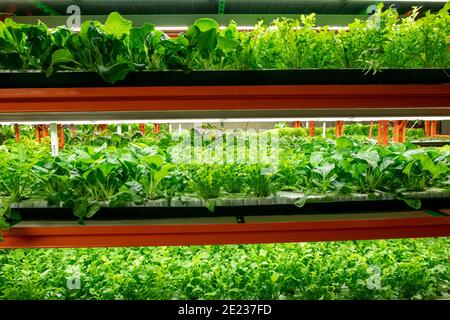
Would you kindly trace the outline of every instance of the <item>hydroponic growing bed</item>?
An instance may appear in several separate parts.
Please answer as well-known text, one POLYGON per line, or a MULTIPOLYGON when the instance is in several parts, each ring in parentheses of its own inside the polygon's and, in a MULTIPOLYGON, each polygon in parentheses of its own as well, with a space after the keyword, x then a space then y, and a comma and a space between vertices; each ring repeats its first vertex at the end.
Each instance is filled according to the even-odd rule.
MULTIPOLYGON (((315 28, 315 15, 302 16, 298 19, 277 19, 267 26, 262 22, 258 23, 252 31, 241 32, 234 22, 222 30, 214 19, 200 18, 183 33, 171 39, 149 22, 137 28, 117 12, 110 13, 104 25, 97 21, 85 21, 76 33, 64 26, 50 29, 43 23, 35 25, 18 24, 10 19, 0 23, 0 69, 13 70, 31 69, 45 72, 48 77, 58 70, 97 72, 105 82, 112 83, 123 80, 131 73, 142 71, 193 70, 278 70, 313 69, 362 69, 358 70, 340 70, 289 72, 271 71, 265 72, 195 73, 191 74, 165 72, 134 74, 130 78, 139 84, 166 85, 174 82, 195 84, 207 82, 229 84, 234 81, 238 84, 249 81, 260 84, 278 82, 285 85, 292 82, 309 83, 370 83, 382 81, 387 83, 410 82, 448 82, 448 73, 444 70, 450 67, 446 27, 449 23, 448 4, 441 11, 418 19, 419 10, 415 8, 409 17, 399 19, 398 12, 392 9, 383 10, 381 5, 373 18, 365 21, 356 20, 344 30, 330 30, 329 26, 315 28), (364 72, 375 72, 385 70, 381 75, 364 76, 364 72), (242 75, 252 80, 243 80, 242 75), (412 69, 413 71, 395 69, 412 69)), ((36 86, 43 76, 39 74, 20 75, 15 73, 3 74, 2 87, 6 80, 13 80, 18 85, 30 84, 36 86)), ((99 83, 99 78, 88 75, 59 74, 51 83, 58 83, 57 79, 76 79, 75 84, 91 85, 99 83)))
MULTIPOLYGON (((294 131, 284 129, 270 130, 271 137, 279 139, 278 156, 253 164, 223 164, 210 162, 202 164, 177 162, 177 153, 172 152, 180 141, 169 139, 168 133, 119 135, 106 132, 97 137, 79 136, 78 142, 70 138, 58 157, 51 156, 48 145, 26 140, 28 144, 18 144, 13 140, 3 148, 1 181, 4 198, 2 205, 4 222, 14 224, 2 246, 17 246, 126 245, 238 243, 356 239, 378 237, 391 237, 402 229, 402 236, 445 235, 450 229, 450 220, 445 211, 448 207, 448 148, 419 148, 411 144, 381 146, 360 138, 343 137, 332 140, 291 135, 294 131), (87 226, 76 227, 77 220, 87 226), (112 240, 110 234, 114 229, 117 233, 112 240), (274 165, 277 158, 281 159, 274 171, 274 165), (41 225, 40 229, 29 229, 41 225)), ((206 157, 213 147, 215 139, 207 139, 200 148, 190 144, 184 147, 206 157)), ((262 135, 237 131, 229 134, 206 130, 206 135, 231 136, 236 139, 262 135)), ((233 157, 242 154, 251 156, 250 145, 235 150, 233 157)), ((180 135, 186 138, 197 133, 188 131, 180 135)))

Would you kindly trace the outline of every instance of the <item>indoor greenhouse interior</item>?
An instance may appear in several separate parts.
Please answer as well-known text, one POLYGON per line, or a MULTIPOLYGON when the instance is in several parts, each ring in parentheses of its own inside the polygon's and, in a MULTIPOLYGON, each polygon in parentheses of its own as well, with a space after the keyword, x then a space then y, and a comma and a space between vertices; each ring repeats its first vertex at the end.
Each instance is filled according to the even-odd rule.
POLYGON ((0 5, 0 300, 450 300, 450 2, 446 0, 413 1, 343 0, 90 0, 1 0, 0 5))

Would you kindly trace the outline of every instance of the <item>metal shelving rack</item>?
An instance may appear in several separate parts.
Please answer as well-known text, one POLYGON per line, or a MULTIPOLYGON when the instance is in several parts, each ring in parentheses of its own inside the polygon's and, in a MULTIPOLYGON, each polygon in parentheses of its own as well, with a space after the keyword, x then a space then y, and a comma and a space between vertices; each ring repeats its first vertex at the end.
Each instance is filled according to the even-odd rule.
MULTIPOLYGON (((22 121, 117 120, 170 118, 175 119, 186 117, 208 118, 222 116, 230 117, 295 116, 343 116, 381 116, 415 115, 426 116, 448 116, 450 108, 450 84, 436 85, 398 85, 254 86, 141 87, 87 88, 7 89, 0 89, 0 119, 11 121, 22 121)), ((387 212, 332 214, 326 212, 315 215, 247 216, 245 212, 236 212, 236 216, 244 216, 238 220, 234 217, 222 217, 121 221, 87 221, 85 226, 78 226, 75 222, 23 221, 5 233, 5 241, 0 242, 0 247, 7 248, 30 247, 72 247, 224 244, 270 242, 351 240, 414 237, 450 236, 450 218, 447 207, 437 211, 423 211, 387 212)))
MULTIPOLYGON (((60 88, 42 88, 0 89, 0 122, 21 123, 57 123, 75 121, 91 121, 96 122, 117 120, 130 121, 142 120, 155 121, 167 119, 258 118, 288 117, 310 119, 330 118, 375 117, 450 117, 450 84, 407 84, 389 85, 370 85, 261 85, 191 86, 60 88)), ((115 221, 87 221, 85 226, 65 221, 23 221, 3 233, 4 241, 0 242, 1 248, 131 246, 187 245, 350 240, 450 236, 450 206, 430 211, 388 211, 381 209, 371 213, 336 213, 324 212, 313 215, 286 215, 266 216, 261 205, 261 216, 246 216, 246 212, 236 212, 236 217, 215 217, 174 219, 115 221)))

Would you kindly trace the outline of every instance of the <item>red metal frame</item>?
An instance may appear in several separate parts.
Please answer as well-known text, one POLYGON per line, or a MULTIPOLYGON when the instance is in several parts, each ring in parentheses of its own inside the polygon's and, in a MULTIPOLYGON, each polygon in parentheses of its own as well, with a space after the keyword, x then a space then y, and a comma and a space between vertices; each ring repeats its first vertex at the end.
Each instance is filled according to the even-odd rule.
POLYGON ((389 108, 419 108, 423 109, 446 108, 450 107, 450 85, 440 85, 287 85, 279 86, 275 85, 261 86, 194 86, 172 87, 142 87, 72 88, 6 89, 0 89, 0 113, 55 112, 135 111, 168 110, 206 110, 297 109, 332 108, 368 108, 372 109, 389 108))
POLYGON ((41 126, 42 130, 42 135, 43 139, 44 137, 48 137, 49 135, 49 129, 48 125, 43 125, 41 126))
POLYGON ((336 121, 335 126, 335 134, 336 138, 338 138, 342 136, 344 131, 344 122, 342 121, 336 121))
POLYGON ((450 236, 450 216, 439 216, 399 218, 387 218, 351 220, 339 220, 339 215, 333 220, 290 222, 268 222, 236 224, 200 224, 186 225, 182 224, 168 225, 132 225, 110 226, 75 226, 53 227, 14 227, 4 234, 4 241, 0 242, 0 248, 88 247, 143 246, 208 245, 292 242, 325 241, 358 240, 400 238, 427 237, 450 236))
POLYGON ((294 121, 292 124, 293 127, 296 128, 301 128, 301 122, 299 121, 294 121))
POLYGON ((315 121, 309 121, 308 128, 309 126, 309 134, 312 138, 315 134, 315 121))
POLYGON ((40 143, 41 141, 41 127, 39 125, 35 125, 35 129, 36 137, 37 142, 40 143))
POLYGON ((389 141, 389 121, 385 120, 380 120, 382 121, 378 121, 378 144, 383 145, 387 145, 389 141))
POLYGON ((142 134, 145 135, 146 131, 145 129, 145 125, 144 123, 140 123, 139 125, 139 129, 142 134))
POLYGON ((437 135, 437 121, 435 120, 431 120, 429 121, 425 121, 425 136, 433 137, 437 135))
POLYGON ((16 142, 20 142, 21 135, 20 132, 20 128, 19 124, 14 124, 15 138, 16 142))
POLYGON ((408 120, 395 120, 394 123, 393 138, 393 142, 398 143, 404 143, 406 139, 406 132, 408 120))
POLYGON ((59 124, 58 123, 57 128, 59 139, 59 148, 64 148, 65 144, 64 127, 64 125, 59 124))

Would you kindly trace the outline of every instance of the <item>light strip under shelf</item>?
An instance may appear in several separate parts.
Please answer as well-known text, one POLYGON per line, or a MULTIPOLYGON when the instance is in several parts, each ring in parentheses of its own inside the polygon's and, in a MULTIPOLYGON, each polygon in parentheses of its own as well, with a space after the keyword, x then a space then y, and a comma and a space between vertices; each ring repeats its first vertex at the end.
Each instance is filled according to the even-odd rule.
POLYGON ((282 122, 305 121, 333 122, 335 121, 358 122, 366 122, 384 120, 394 121, 395 120, 407 120, 412 121, 421 120, 425 121, 430 120, 437 120, 439 121, 450 120, 450 116, 393 116, 391 117, 306 117, 296 118, 292 117, 284 118, 238 118, 222 119, 216 118, 206 119, 144 119, 122 120, 79 120, 71 121, 67 120, 57 121, 53 120, 47 121, 27 121, 5 122, 0 122, 0 125, 9 125, 16 124, 27 125, 48 124, 52 123, 65 124, 73 124, 77 125, 88 124, 125 124, 148 123, 175 123, 179 124, 188 123, 235 123, 258 122, 282 122))

